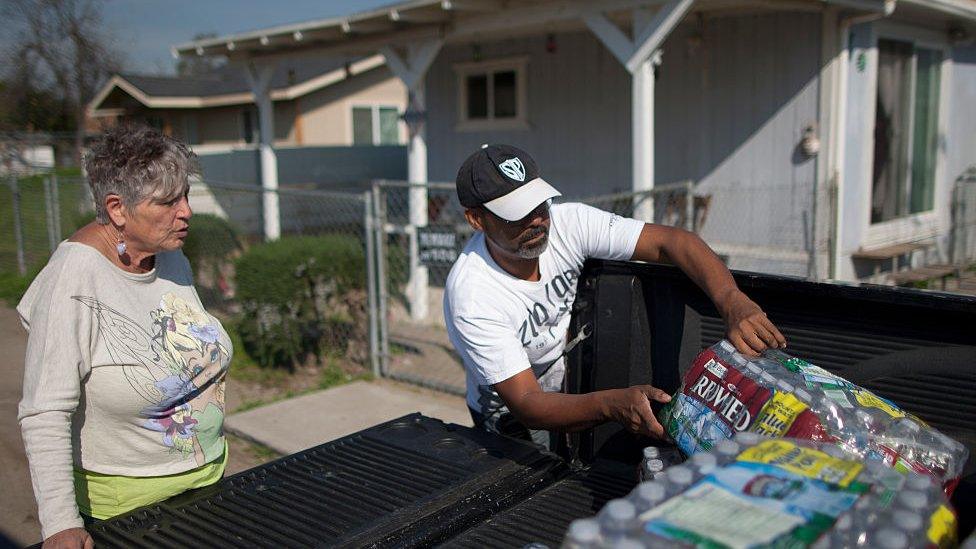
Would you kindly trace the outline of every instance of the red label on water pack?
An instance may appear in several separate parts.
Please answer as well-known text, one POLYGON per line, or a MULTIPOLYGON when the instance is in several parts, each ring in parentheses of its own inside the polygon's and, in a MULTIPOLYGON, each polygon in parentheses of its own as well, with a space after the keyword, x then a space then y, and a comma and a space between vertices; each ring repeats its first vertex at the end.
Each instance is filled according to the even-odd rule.
POLYGON ((759 385, 740 371, 720 359, 710 348, 698 355, 692 366, 686 373, 684 379, 684 394, 704 404, 718 415, 720 419, 736 431, 742 431, 748 428, 771 395, 771 391, 759 385))
POLYGON ((836 438, 827 433, 822 423, 817 415, 808 409, 800 413, 783 436, 790 438, 795 438, 812 440, 816 441, 833 442, 836 438))

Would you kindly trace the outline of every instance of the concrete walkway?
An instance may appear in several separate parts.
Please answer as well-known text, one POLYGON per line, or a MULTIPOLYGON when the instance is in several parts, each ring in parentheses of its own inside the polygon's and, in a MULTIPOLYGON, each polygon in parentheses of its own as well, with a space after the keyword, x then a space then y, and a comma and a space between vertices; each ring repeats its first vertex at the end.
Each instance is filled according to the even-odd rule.
POLYGON ((360 381, 282 401, 228 416, 224 424, 226 431, 241 437, 264 445, 282 454, 289 454, 339 438, 371 426, 414 412, 418 412, 452 423, 468 426, 472 424, 464 398, 433 391, 407 384, 384 380, 370 382, 360 381))
MULTIPOLYGON (((10 538, 13 543, 20 545, 32 544, 40 539, 40 529, 36 514, 36 508, 28 470, 28 465, 17 419, 17 407, 22 394, 23 364, 27 338, 16 311, 0 304, 0 349, 4 355, 0 362, 0 488, 2 492, 0 499, 0 533, 10 538)), ((0 536, 0 548, 4 539, 0 536)))

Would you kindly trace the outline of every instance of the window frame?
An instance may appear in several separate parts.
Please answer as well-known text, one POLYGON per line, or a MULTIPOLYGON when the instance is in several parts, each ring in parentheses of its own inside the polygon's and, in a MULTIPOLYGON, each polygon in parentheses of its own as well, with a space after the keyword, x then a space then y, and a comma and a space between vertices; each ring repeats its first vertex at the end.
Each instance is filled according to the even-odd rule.
MULTIPOLYGON (((862 248, 869 249, 933 238, 948 229, 948 205, 939 199, 945 195, 945 183, 946 156, 945 147, 938 146, 936 150, 934 173, 933 208, 927 211, 912 213, 876 223, 871 222, 871 198, 873 190, 868 192, 869 199, 864 202, 866 230, 862 248)), ((874 23, 872 58, 873 82, 870 98, 870 120, 875 120, 879 61, 878 44, 881 39, 909 42, 916 48, 935 50, 941 53, 942 59, 939 68, 939 97, 937 129, 938 140, 947 135, 950 97, 952 60, 951 47, 943 34, 937 32, 887 21, 874 23)), ((914 147, 916 108, 916 84, 918 56, 913 54, 911 74, 911 105, 908 154, 914 156, 914 147)), ((910 199, 912 170, 908 169, 901 189, 906 195, 906 200, 910 199)), ((869 150, 874 151, 874 134, 872 125, 869 150)), ((914 161, 909 155, 909 166, 914 161)))
POLYGON ((401 128, 402 121, 399 118, 401 111, 399 106, 389 103, 370 103, 352 102, 349 106, 349 142, 350 146, 403 146, 403 140, 401 128), (356 109, 370 109, 370 122, 372 141, 371 145, 355 143, 355 118, 354 114, 356 109), (381 128, 380 117, 380 109, 392 109, 398 114, 398 118, 396 132, 396 140, 392 143, 382 143, 380 139, 380 132, 381 128))
POLYGON ((528 119, 527 68, 529 56, 518 56, 475 62, 457 63, 453 65, 457 95, 457 122, 455 126, 456 131, 530 130, 528 119), (514 117, 494 118, 494 101, 493 72, 513 71, 515 75, 515 87, 516 113, 514 117), (486 104, 488 116, 483 119, 469 119, 467 109, 468 95, 466 81, 469 76, 485 75, 487 83, 486 104))

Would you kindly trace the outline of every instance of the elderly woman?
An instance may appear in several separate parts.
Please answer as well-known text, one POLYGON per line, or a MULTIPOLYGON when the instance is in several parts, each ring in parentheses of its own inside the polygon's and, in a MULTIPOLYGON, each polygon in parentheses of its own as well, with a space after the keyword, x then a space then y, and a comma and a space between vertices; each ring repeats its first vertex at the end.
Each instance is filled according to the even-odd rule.
POLYGON ((46 546, 91 546, 82 517, 107 518, 221 479, 228 451, 222 430, 224 411, 224 379, 233 349, 219 321, 205 312, 193 284, 190 266, 181 251, 189 229, 188 177, 196 171, 195 156, 185 145, 150 128, 121 128, 105 134, 84 160, 96 208, 96 219, 62 242, 17 307, 29 335, 19 417, 46 546))

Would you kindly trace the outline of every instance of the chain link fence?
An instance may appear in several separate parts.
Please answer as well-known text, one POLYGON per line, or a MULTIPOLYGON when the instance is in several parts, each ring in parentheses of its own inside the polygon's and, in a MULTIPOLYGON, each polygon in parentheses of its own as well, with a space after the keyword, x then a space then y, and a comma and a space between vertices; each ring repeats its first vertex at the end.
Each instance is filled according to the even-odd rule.
MULTIPOLYGON (((400 181, 377 181, 362 192, 335 192, 306 187, 286 187, 277 190, 282 238, 270 243, 263 238, 263 188, 208 180, 191 185, 190 202, 195 214, 184 251, 194 267, 197 290, 208 309, 221 315, 244 343, 242 349, 264 364, 293 365, 323 359, 322 352, 373 370, 377 374, 457 394, 464 393, 464 371, 446 335, 442 314, 443 288, 457 253, 473 232, 457 199, 453 182, 415 185, 400 181)), ((580 201, 610 212, 696 231, 731 267, 780 274, 806 274, 811 257, 812 221, 808 213, 811 198, 789 186, 750 189, 739 187, 702 189, 691 182, 677 182, 640 193, 630 192, 579 198, 560 197, 559 201, 580 201)), ((41 268, 57 244, 94 216, 87 184, 81 177, 6 174, 0 190, 0 275, 29 275, 41 268)), ((976 172, 972 172, 955 183, 949 250, 953 263, 970 265, 976 258, 976 172)))
POLYGON ((82 178, 49 175, 25 175, 12 173, 2 176, 0 183, 0 274, 26 276, 39 270, 60 241, 93 218, 94 212, 87 184, 82 178))
POLYGON ((951 210, 951 229, 949 237, 949 259, 953 265, 963 268, 976 263, 976 166, 972 166, 958 178, 953 187, 951 210))

